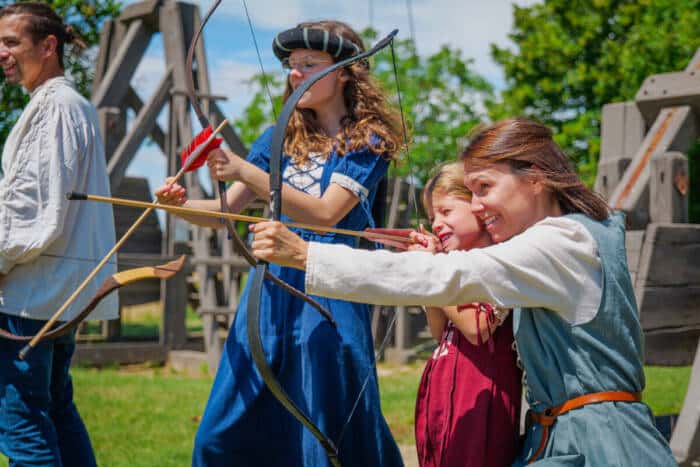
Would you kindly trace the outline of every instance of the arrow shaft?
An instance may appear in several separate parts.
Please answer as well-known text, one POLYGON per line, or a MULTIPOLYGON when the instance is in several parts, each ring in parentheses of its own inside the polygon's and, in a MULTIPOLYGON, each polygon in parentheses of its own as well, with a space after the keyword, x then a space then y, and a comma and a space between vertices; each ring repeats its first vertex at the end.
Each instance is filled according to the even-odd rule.
MULTIPOLYGON (((261 217, 207 210, 160 204, 114 197, 74 193, 70 195, 71 199, 82 199, 90 201, 106 203, 137 208, 142 208, 150 210, 155 209, 160 209, 175 214, 200 216, 229 219, 234 221, 238 221, 252 223, 256 223, 269 221, 267 218, 261 217)), ((405 243, 413 243, 409 237, 377 233, 372 233, 339 228, 328 227, 296 222, 282 222, 285 226, 320 232, 334 233, 351 236, 364 238, 372 240, 377 239, 388 240, 405 243)))

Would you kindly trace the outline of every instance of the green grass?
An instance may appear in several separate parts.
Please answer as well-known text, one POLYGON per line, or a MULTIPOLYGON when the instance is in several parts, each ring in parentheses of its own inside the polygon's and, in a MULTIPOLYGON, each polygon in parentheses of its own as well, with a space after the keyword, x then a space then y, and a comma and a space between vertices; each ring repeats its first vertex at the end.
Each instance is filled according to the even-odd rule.
POLYGON ((189 466, 194 437, 212 381, 209 377, 188 377, 172 374, 166 369, 157 369, 132 373, 114 370, 77 369, 73 372, 77 404, 90 433, 99 466, 119 467, 154 466, 189 466))
MULTIPOLYGON (((162 328, 162 306, 160 302, 153 302, 134 306, 126 307, 122 310, 121 329, 121 338, 138 340, 151 339, 157 340, 162 328)), ((203 327, 201 318, 189 305, 186 310, 185 321, 185 325, 188 333, 198 333, 202 332, 203 327)), ((89 321, 85 323, 85 328, 80 332, 81 336, 100 336, 101 332, 101 322, 97 321, 89 321)))
POLYGON ((379 377, 380 394, 383 414, 398 444, 415 444, 413 427, 414 423, 414 411, 419 381, 423 371, 424 363, 420 362, 405 366, 380 365, 378 369, 379 377))
POLYGON ((647 366, 645 369, 646 380, 647 384, 643 396, 644 402, 650 406, 654 415, 676 414, 680 412, 685 396, 690 379, 691 367, 669 367, 647 366))
MULTIPOLYGON (((188 376, 176 374, 167 368, 143 365, 136 367, 95 369, 75 368, 72 372, 74 381, 76 402, 90 433, 99 465, 110 467, 175 467, 189 465, 194 436, 212 383, 212 378, 206 375, 188 376)), ((383 413, 399 444, 414 444, 413 418, 416 393, 423 366, 423 362, 405 366, 379 365, 379 374, 383 413)), ((644 394, 645 400, 656 414, 679 413, 690 377, 690 367, 646 367, 647 388, 644 394)))

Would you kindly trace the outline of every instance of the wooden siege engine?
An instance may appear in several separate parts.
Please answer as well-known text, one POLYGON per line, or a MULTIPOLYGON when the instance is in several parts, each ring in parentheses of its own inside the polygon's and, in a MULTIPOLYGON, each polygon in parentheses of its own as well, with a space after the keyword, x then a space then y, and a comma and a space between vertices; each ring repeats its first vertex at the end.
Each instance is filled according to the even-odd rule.
POLYGON ((700 225, 689 223, 689 199, 691 190, 700 188, 700 180, 690 179, 688 152, 698 150, 700 130, 700 48, 684 71, 654 75, 647 78, 638 92, 634 102, 613 103, 603 107, 601 152, 595 189, 605 196, 613 208, 627 213, 627 255, 642 325, 646 337, 645 360, 647 364, 668 365, 694 365, 684 405, 670 441, 674 454, 681 465, 696 465, 694 460, 700 460, 700 352, 697 347, 700 333, 700 225))

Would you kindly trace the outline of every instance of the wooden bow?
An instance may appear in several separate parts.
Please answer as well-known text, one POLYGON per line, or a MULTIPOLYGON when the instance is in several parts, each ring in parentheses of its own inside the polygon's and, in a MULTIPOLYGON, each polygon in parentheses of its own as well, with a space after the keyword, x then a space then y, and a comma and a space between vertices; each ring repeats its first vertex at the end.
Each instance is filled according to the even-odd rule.
MULTIPOLYGON (((247 310, 247 334, 252 358, 265 384, 279 402, 316 437, 326 452, 330 462, 335 467, 340 467, 338 449, 334 442, 317 427, 308 415, 303 412, 289 396, 278 380, 267 362, 260 334, 260 306, 264 279, 268 271, 266 262, 259 261, 251 280, 247 310)), ((299 100, 316 82, 334 71, 370 57, 391 43, 398 30, 395 30, 369 50, 334 64, 308 78, 286 100, 273 131, 270 152, 270 208, 272 220, 280 220, 282 203, 282 178, 281 165, 286 128, 299 100)))
MULTIPOLYGON (((69 307, 123 244, 128 240, 138 227, 148 216, 154 208, 150 208, 145 210, 142 214, 123 235, 95 267, 91 272, 53 315, 34 337, 19 351, 19 359, 24 360, 28 354, 42 339, 60 317, 69 307)), ((223 128, 227 122, 224 120, 205 142, 194 150, 178 173, 170 180, 170 184, 176 183, 184 174, 192 163, 199 157, 201 153, 207 146, 223 128)))
MULTIPOLYGON (((294 296, 307 302, 334 326, 337 326, 330 313, 316 300, 277 277, 267 271, 264 277, 294 296)), ((230 218, 223 218, 224 224, 234 247, 234 251, 246 260, 251 266, 255 266, 256 262, 255 258, 238 235, 234 225, 230 218)), ((187 73, 186 85, 188 97, 202 128, 211 127, 211 124, 198 102, 194 85, 194 73, 187 73)), ((209 9, 193 38, 188 51, 185 65, 188 70, 193 70, 192 64, 197 43, 208 21, 220 4, 222 0, 216 0, 209 9)), ((230 213, 226 199, 226 183, 218 180, 217 187, 220 203, 220 209, 222 213, 230 213)))
MULTIPOLYGON (((159 279, 166 280, 174 276, 182 267, 186 256, 182 256, 178 259, 162 265, 136 268, 117 273, 109 277, 105 280, 85 307, 76 316, 55 328, 49 330, 42 335, 42 340, 54 339, 62 336, 68 333, 78 326, 94 309, 102 299, 118 288, 122 287, 134 282, 149 279, 159 279)), ((14 341, 21 342, 29 342, 36 336, 21 336, 13 334, 0 328, 0 337, 14 341)))

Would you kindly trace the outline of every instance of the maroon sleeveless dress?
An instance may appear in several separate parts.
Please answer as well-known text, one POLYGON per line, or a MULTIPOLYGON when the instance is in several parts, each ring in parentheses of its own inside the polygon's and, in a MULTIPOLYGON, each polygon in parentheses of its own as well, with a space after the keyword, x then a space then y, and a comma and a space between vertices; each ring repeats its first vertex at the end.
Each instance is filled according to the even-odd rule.
MULTIPOLYGON (((513 341, 512 316, 508 316, 504 322, 495 329, 487 341, 483 342, 480 335, 478 345, 471 344, 450 321, 446 326, 439 345, 426 365, 418 392, 415 415, 415 433, 419 463, 421 467, 509 466, 518 454, 519 425, 521 398, 521 372, 516 365, 516 355, 512 347, 513 341)), ((488 304, 479 304, 475 320, 486 319, 495 324, 496 320, 494 309, 488 304)))

